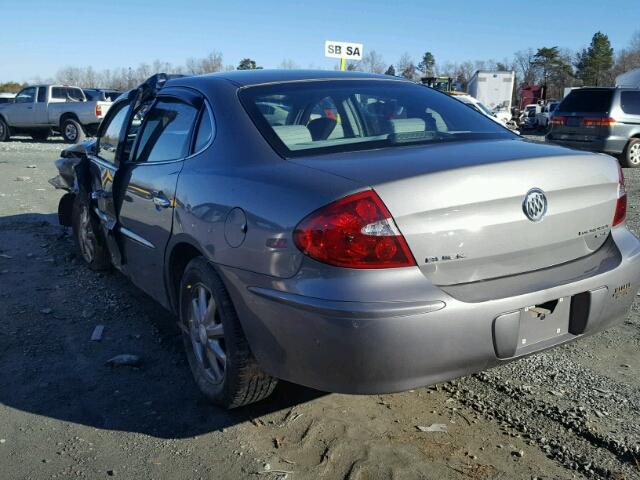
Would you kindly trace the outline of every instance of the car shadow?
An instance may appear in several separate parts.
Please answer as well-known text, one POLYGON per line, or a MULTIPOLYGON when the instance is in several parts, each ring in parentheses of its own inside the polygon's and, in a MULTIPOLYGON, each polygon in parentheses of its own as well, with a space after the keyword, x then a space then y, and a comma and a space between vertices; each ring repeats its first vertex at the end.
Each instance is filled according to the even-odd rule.
POLYGON ((195 385, 184 352, 183 341, 174 316, 131 284, 124 276, 115 271, 100 273, 91 271, 75 256, 73 241, 68 231, 56 225, 56 215, 26 214, 0 217, 0 318, 4 318, 0 336, 0 404, 32 414, 103 429, 142 433, 161 438, 180 438, 197 436, 279 411, 285 416, 291 408, 319 397, 325 393, 284 382, 280 383, 270 398, 253 405, 229 411, 215 407, 206 400, 195 385), (106 361, 120 353, 140 356, 141 364, 135 367, 110 367, 106 361), (97 325, 105 326, 100 341, 92 341, 91 337, 97 325))

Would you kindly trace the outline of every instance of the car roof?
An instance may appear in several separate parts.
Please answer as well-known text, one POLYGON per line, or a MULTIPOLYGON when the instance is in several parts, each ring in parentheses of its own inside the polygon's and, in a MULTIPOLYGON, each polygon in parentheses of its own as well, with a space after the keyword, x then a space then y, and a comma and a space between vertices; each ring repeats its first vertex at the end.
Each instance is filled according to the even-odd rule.
MULTIPOLYGON (((226 72, 220 72, 192 77, 187 77, 191 82, 206 81, 213 78, 224 79, 240 87, 264 84, 297 81, 326 80, 333 79, 367 79, 401 81, 409 81, 403 78, 388 75, 359 72, 347 72, 327 70, 299 70, 256 69, 252 70, 238 70, 226 72)), ((168 81, 166 85, 179 85, 181 78, 168 81)))

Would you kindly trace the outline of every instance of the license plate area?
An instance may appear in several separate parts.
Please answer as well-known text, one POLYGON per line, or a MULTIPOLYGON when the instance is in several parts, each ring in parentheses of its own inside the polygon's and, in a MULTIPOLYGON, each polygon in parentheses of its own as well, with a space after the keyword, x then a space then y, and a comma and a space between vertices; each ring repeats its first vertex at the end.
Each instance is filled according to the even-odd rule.
POLYGON ((561 298, 540 304, 526 307, 520 310, 520 321, 516 351, 516 355, 524 350, 529 350, 533 345, 566 335, 569 330, 570 311, 571 305, 570 297, 561 297, 561 298))
POLYGON ((568 117, 566 123, 567 126, 572 127, 577 127, 581 125, 581 118, 579 117, 568 117))

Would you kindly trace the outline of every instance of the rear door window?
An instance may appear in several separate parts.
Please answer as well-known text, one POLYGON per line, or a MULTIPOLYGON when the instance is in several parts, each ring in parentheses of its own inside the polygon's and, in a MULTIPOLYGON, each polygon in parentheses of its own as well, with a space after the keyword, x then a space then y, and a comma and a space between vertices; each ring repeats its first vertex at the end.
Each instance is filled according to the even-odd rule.
POLYGON ((214 133, 214 128, 210 112, 205 106, 198 128, 194 150, 194 152, 198 152, 205 148, 213 137, 214 133))
POLYGON ((624 112, 628 114, 640 115, 640 91, 622 91, 621 94, 621 107, 624 112))
POLYGON ((567 97, 562 102, 557 111, 568 112, 585 113, 590 112, 605 113, 610 111, 612 102, 613 90, 609 89, 577 89, 571 91, 567 97))
POLYGON ((37 103, 42 103, 46 102, 46 95, 47 87, 39 87, 38 90, 37 99, 37 103))
POLYGON ((102 130, 99 139, 99 157, 111 163, 116 163, 116 154, 124 124, 126 120, 129 109, 129 103, 125 103, 118 107, 114 112, 115 113, 109 112, 110 117, 102 130))
POLYGON ((189 152, 189 145, 193 126, 198 114, 198 109, 178 99, 165 97, 158 100, 145 116, 135 157, 135 161, 139 163, 150 162, 159 162, 175 160, 186 157, 189 152))

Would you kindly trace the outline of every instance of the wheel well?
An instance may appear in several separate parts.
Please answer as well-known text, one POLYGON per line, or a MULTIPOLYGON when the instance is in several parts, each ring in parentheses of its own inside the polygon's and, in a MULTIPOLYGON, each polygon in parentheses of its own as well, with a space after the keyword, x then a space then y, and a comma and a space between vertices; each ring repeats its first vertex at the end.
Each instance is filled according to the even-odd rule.
POLYGON ((64 113, 60 118, 60 128, 62 128, 62 124, 68 119, 72 119, 78 122, 79 124, 79 120, 76 114, 72 113, 64 113))
POLYGON ((193 259, 202 255, 200 251, 191 244, 183 242, 176 245, 172 250, 169 261, 169 278, 170 298, 172 306, 177 313, 178 308, 178 303, 180 283, 183 273, 188 263, 193 259))

